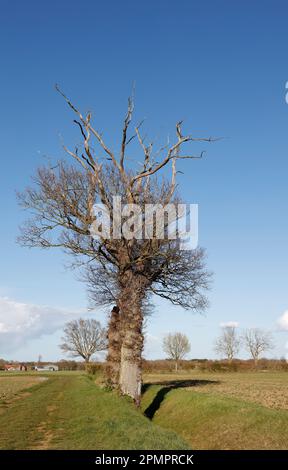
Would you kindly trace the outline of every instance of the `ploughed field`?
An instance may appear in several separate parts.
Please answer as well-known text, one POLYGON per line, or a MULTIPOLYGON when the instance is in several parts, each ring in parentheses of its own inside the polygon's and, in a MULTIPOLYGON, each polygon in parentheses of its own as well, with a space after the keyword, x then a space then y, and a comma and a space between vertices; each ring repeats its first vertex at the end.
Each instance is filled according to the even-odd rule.
POLYGON ((135 408, 130 400, 100 386, 102 377, 90 377, 85 374, 76 372, 59 372, 43 374, 31 373, 0 373, 0 449, 7 449, 192 449, 288 449, 288 373, 284 371, 278 372, 270 371, 213 373, 192 371, 183 373, 171 374, 149 374, 144 376, 143 396, 140 410, 135 408))
POLYGON ((146 389, 143 394, 142 409, 147 416, 156 424, 175 431, 186 440, 192 448, 197 449, 288 449, 288 373, 284 371, 279 372, 271 371, 220 373, 195 373, 173 375, 165 374, 151 374, 146 377, 146 389))

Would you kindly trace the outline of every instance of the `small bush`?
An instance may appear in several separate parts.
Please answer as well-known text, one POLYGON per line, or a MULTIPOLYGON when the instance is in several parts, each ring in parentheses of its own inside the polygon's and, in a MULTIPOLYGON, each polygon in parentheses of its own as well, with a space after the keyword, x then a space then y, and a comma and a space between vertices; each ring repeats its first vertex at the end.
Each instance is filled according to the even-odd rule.
POLYGON ((103 365, 99 363, 87 363, 85 368, 87 373, 94 376, 103 371, 103 365))

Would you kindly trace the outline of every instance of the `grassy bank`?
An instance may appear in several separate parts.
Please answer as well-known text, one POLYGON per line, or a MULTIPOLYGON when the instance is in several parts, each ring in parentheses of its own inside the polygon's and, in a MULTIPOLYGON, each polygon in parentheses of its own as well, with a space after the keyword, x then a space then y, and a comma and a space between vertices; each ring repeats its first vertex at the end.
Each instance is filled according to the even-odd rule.
POLYGON ((141 410, 136 409, 129 399, 118 396, 95 385, 94 380, 85 375, 74 372, 39 374, 32 373, 0 374, 0 449, 183 449, 187 448, 198 449, 287 449, 288 435, 288 374, 284 372, 214 373, 204 373, 194 371, 169 374, 146 374, 141 410))
POLYGON ((195 374, 175 376, 152 375, 146 378, 150 385, 146 385, 142 403, 142 409, 157 425, 174 431, 189 443, 192 449, 287 449, 288 437, 288 424, 287 395, 288 375, 284 373, 246 374, 195 374))
MULTIPOLYGON (((184 449, 189 447, 182 438, 177 436, 174 432, 160 428, 142 415, 127 399, 119 397, 112 392, 108 392, 95 386, 94 382, 86 376, 76 375, 55 374, 45 381, 29 389, 25 388, 25 394, 19 394, 8 402, 2 401, 0 405, 0 449, 184 449)), ((5 380, 13 380, 12 376, 5 380)))

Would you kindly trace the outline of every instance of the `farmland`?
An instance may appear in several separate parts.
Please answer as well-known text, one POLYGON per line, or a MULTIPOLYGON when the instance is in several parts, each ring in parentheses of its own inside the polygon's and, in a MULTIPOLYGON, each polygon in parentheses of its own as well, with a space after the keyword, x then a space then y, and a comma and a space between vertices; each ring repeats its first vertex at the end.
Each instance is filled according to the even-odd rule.
POLYGON ((34 385, 42 381, 45 377, 33 377, 21 376, 7 377, 7 372, 5 376, 0 376, 0 403, 4 403, 8 401, 17 397, 18 392, 23 392, 23 390, 28 389, 34 385))
MULTIPOLYGON (((237 398, 246 401, 259 404, 269 408, 288 410, 288 373, 284 372, 266 371, 239 373, 198 373, 196 372, 187 373, 179 373, 175 380, 184 381, 187 380, 185 391, 192 391, 205 394, 215 394, 232 398, 237 398), (189 387, 189 380, 193 381, 189 387)), ((150 374, 145 376, 145 381, 150 384, 170 382, 175 379, 175 374, 150 374)))
POLYGON ((224 450, 233 449, 287 449, 288 441, 288 374, 284 372, 258 372, 246 373, 200 373, 183 374, 175 380, 175 376, 163 374, 155 374, 146 377, 147 384, 142 403, 142 410, 151 417, 154 423, 176 432, 184 438, 193 449, 220 449, 224 450))
POLYGON ((288 441, 288 373, 275 371, 238 373, 216 373, 191 371, 175 373, 149 373, 145 377, 141 410, 137 410, 129 399, 117 396, 115 392, 108 391, 99 386, 102 377, 95 378, 76 372, 64 372, 46 374, 47 379, 43 381, 44 375, 26 374, 0 374, 0 449, 186 449, 286 449, 288 441))

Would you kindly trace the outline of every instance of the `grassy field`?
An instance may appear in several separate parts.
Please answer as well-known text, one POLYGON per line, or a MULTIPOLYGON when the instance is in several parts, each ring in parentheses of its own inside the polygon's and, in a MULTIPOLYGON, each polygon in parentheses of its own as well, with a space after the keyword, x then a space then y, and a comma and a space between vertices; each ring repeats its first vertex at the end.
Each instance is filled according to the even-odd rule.
POLYGON ((213 373, 195 373, 164 374, 150 374, 144 377, 145 381, 141 410, 136 409, 130 400, 96 386, 93 379, 82 373, 62 372, 44 374, 10 373, 0 374, 0 449, 201 449, 288 449, 288 374, 283 372, 213 373))
POLYGON ((7 373, 6 376, 0 376, 0 403, 8 404, 9 401, 17 396, 18 392, 22 391, 27 388, 29 388, 36 384, 40 383, 41 381, 45 380, 45 377, 35 377, 19 376, 13 377, 13 381, 9 376, 7 379, 7 373))
POLYGON ((158 374, 147 376, 142 405, 143 412, 158 425, 175 431, 181 436, 195 449, 288 449, 288 374, 284 372, 216 373, 196 373, 173 375, 158 374))
MULTIPOLYGON (((25 387, 25 391, 12 394, 8 404, 6 400, 0 400, 0 449, 132 449, 184 449, 189 447, 182 438, 177 436, 173 431, 162 429, 143 416, 128 399, 118 397, 115 393, 106 391, 96 386, 94 382, 85 375, 56 373, 50 374, 48 379, 31 387, 31 376, 21 376, 22 382, 26 379, 31 388, 25 387)), ((13 389, 13 382, 20 380, 16 374, 0 377, 2 386, 6 381, 6 387, 13 389)))

